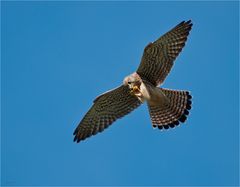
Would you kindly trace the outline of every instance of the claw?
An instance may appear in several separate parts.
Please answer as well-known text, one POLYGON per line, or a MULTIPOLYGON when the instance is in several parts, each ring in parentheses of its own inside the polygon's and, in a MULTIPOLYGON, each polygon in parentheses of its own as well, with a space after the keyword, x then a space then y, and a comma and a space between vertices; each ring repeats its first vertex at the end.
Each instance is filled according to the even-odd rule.
POLYGON ((139 90, 138 86, 133 86, 133 87, 130 92, 130 94, 135 94, 135 92, 140 92, 140 88, 139 90))
POLYGON ((134 92, 137 91, 139 92, 140 91, 138 87, 139 86, 134 86, 133 89, 134 92))

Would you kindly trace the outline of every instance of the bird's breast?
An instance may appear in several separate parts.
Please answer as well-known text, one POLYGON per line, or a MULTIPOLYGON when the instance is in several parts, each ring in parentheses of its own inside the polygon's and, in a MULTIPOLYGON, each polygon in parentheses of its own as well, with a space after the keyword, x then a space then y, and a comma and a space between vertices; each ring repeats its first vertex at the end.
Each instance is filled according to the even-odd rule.
POLYGON ((159 105, 164 103, 167 102, 166 98, 165 96, 159 88, 149 84, 142 83, 140 87, 140 91, 143 98, 145 100, 151 105, 159 105))
POLYGON ((143 82, 140 86, 140 90, 142 97, 146 100, 150 100, 151 97, 150 92, 151 92, 147 85, 144 83, 143 82))

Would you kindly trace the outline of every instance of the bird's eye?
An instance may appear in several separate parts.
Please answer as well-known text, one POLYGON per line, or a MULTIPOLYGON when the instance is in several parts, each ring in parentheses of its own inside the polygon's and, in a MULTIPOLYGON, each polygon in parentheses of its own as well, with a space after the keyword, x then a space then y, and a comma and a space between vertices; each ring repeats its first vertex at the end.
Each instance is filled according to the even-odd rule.
POLYGON ((126 83, 131 84, 131 82, 129 81, 126 83))

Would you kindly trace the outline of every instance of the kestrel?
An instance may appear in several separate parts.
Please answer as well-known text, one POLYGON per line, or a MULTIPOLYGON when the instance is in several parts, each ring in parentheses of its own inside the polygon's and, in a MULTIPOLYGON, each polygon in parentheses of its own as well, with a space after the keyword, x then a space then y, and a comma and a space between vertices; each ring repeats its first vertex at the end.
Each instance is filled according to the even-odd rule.
POLYGON ((191 96, 188 91, 172 90, 159 87, 162 84, 169 73, 174 63, 174 61, 181 51, 184 46, 192 26, 191 20, 188 21, 184 21, 180 23, 168 32, 155 41, 147 45, 144 50, 140 65, 137 70, 137 71, 124 78, 122 85, 112 90, 106 92, 99 96, 93 101, 93 105, 83 118, 73 133, 74 137, 74 141, 78 142, 98 133, 101 132, 118 119, 128 114, 146 101, 147 103, 153 128, 168 129, 179 125, 180 122, 184 123, 191 108, 191 96))

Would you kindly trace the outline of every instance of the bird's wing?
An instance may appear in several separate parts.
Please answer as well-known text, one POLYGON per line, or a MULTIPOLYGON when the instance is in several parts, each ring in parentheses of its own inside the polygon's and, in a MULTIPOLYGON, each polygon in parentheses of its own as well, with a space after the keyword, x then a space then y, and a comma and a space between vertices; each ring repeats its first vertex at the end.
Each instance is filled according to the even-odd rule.
POLYGON ((137 70, 137 72, 140 76, 145 78, 149 81, 154 85, 156 86, 162 83, 164 83, 163 82, 170 71, 173 65, 174 61, 181 51, 184 46, 192 26, 191 20, 190 20, 186 22, 184 21, 180 23, 171 30, 170 31, 166 33, 157 40, 155 42, 151 43, 145 47, 144 51, 140 65, 137 70))
POLYGON ((123 85, 113 90, 107 92, 101 95, 94 100, 94 104, 86 114, 75 130, 73 134, 75 135, 74 140, 78 142, 98 133, 99 132, 101 132, 115 121, 120 118, 128 114, 140 105, 141 103, 136 96, 130 94, 130 91, 128 87, 123 85))

